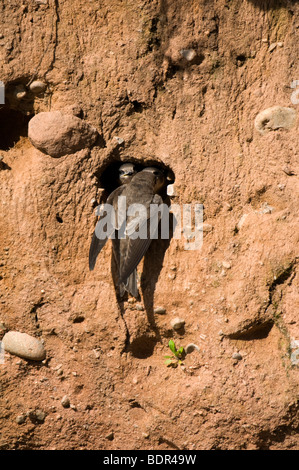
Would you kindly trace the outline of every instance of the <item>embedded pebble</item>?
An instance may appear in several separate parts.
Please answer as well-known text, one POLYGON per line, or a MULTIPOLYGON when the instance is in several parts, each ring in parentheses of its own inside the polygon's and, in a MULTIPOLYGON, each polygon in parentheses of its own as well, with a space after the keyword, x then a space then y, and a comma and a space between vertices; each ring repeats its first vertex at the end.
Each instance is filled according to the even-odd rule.
POLYGON ((22 85, 17 85, 14 90, 14 95, 17 100, 19 100, 23 99, 26 95, 27 93, 25 87, 22 85))
POLYGON ((61 405, 65 408, 71 407, 70 406, 70 400, 68 396, 66 395, 62 398, 61 403, 61 405))
POLYGON ((259 211, 260 214, 265 214, 272 213, 274 209, 275 208, 271 206, 266 202, 264 203, 263 203, 259 211))
POLYGON ((180 49, 180 54, 188 61, 192 61, 196 56, 196 51, 193 49, 182 49, 181 51, 180 49))
POLYGON ((32 82, 29 87, 30 91, 35 94, 38 94, 42 92, 46 89, 47 85, 43 82, 37 80, 32 82))
POLYGON ((178 317, 174 317, 176 318, 172 319, 170 323, 172 328, 175 330, 178 330, 184 326, 185 322, 186 321, 178 317))
POLYGON ((240 360, 242 359, 242 355, 239 353, 233 353, 232 356, 232 358, 236 360, 240 360))
POLYGON ((203 223, 202 228, 203 232, 211 232, 213 230, 213 226, 207 223, 203 223))
POLYGON ((98 136, 97 130, 89 124, 76 116, 69 114, 65 114, 60 111, 52 111, 48 112, 42 112, 37 114, 29 121, 28 128, 28 137, 33 146, 42 152, 56 158, 60 157, 64 155, 72 154, 82 149, 90 147, 94 144, 98 136))
POLYGON ((230 269, 231 268, 231 264, 227 261, 223 261, 222 264, 222 266, 226 269, 230 269))
POLYGON ((114 138, 117 142, 120 146, 123 142, 124 144, 124 139, 117 136, 114 137, 114 138))
POLYGON ((189 354, 193 352, 195 350, 200 351, 199 347, 195 344, 194 343, 190 343, 184 348, 186 353, 189 354))
POLYGON ((271 52, 276 48, 277 44, 278 43, 271 43, 269 47, 268 51, 271 52))
POLYGON ((291 176, 295 175, 294 171, 290 169, 290 168, 286 166, 286 167, 283 168, 284 173, 288 175, 289 176, 291 176))
POLYGON ((26 415, 20 415, 16 417, 16 420, 17 424, 21 424, 25 423, 26 419, 26 415))
POLYGON ((155 314, 159 314, 162 315, 166 313, 166 309, 163 307, 159 306, 155 308, 154 311, 155 314))
POLYGON ((236 226, 238 230, 240 230, 242 226, 243 226, 245 221, 249 214, 243 214, 236 226))
POLYGON ((28 415, 30 419, 33 423, 43 423, 45 419, 46 415, 47 414, 43 411, 39 409, 35 410, 32 410, 28 412, 28 415))
POLYGON ((282 128, 289 129, 293 127, 295 123, 296 117, 296 113, 295 109, 287 107, 278 106, 274 106, 261 111, 256 117, 254 123, 255 127, 260 134, 264 134, 270 131, 273 131, 282 128))
POLYGON ((144 306, 141 304, 136 304, 136 310, 139 311, 144 311, 144 306))
POLYGON ((46 353, 41 341, 36 338, 31 336, 26 333, 22 333, 17 331, 10 331, 5 334, 2 341, 5 352, 6 351, 17 356, 30 360, 41 361, 45 359, 46 353))

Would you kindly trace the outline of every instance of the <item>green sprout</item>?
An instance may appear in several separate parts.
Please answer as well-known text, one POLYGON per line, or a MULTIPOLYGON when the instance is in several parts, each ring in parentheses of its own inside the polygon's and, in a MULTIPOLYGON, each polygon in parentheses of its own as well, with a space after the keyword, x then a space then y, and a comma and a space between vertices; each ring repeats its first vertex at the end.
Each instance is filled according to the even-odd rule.
POLYGON ((185 355, 185 352, 183 347, 178 348, 177 350, 173 340, 170 340, 168 345, 173 354, 174 355, 168 356, 170 355, 165 356, 165 363, 167 366, 176 367, 183 364, 183 362, 182 361, 185 355))

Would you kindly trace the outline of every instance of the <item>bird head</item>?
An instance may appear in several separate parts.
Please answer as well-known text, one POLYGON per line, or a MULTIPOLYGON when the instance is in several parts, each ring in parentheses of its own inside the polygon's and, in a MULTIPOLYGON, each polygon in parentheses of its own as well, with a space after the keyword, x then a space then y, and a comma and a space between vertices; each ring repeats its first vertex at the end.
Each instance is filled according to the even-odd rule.
POLYGON ((120 185, 127 184, 136 173, 135 167, 133 163, 123 163, 119 168, 118 172, 119 178, 120 185))
POLYGON ((161 190, 166 183, 166 178, 164 172, 158 168, 154 167, 147 167, 143 169, 142 172, 147 172, 151 173, 154 177, 154 192, 157 193, 161 190))

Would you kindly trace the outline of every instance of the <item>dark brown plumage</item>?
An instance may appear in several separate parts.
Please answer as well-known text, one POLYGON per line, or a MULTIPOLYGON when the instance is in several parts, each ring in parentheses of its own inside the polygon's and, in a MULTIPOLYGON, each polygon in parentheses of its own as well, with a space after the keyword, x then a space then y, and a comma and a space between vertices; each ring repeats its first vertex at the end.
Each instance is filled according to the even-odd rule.
MULTIPOLYGON (((107 203, 112 205, 115 209, 117 221, 117 212, 118 208, 117 204, 119 196, 126 196, 126 212, 132 204, 141 204, 145 208, 146 216, 140 221, 139 228, 142 232, 142 226, 146 226, 146 238, 142 239, 138 237, 135 239, 130 236, 119 227, 115 233, 116 237, 112 241, 113 247, 113 251, 118 268, 120 293, 122 296, 126 290, 135 297, 138 297, 137 278, 136 268, 146 252, 151 242, 149 228, 150 204, 156 204, 160 205, 164 202, 158 193, 163 187, 166 181, 163 172, 156 168, 152 167, 148 167, 136 174, 131 178, 129 183, 119 187, 108 197, 107 203), (120 237, 121 232, 124 238, 120 237)), ((93 269, 98 255, 107 240, 101 240, 97 239, 96 233, 94 233, 90 249, 90 269, 93 269)), ((136 222, 136 214, 127 217, 126 224, 126 228, 130 228, 130 223, 134 225, 134 219, 136 222)))

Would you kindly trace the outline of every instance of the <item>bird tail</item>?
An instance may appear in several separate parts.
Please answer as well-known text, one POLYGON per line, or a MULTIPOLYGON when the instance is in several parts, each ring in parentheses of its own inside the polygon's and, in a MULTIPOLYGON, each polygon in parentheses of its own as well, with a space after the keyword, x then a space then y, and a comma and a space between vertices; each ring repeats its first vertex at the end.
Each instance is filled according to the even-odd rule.
POLYGON ((120 289, 120 293, 121 297, 127 292, 131 295, 136 298, 138 298, 139 292, 138 294, 137 279, 137 271, 135 268, 133 271, 127 279, 126 282, 122 282, 119 287, 120 289))

